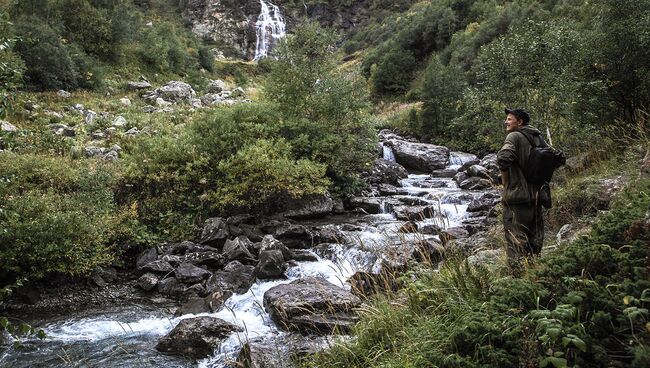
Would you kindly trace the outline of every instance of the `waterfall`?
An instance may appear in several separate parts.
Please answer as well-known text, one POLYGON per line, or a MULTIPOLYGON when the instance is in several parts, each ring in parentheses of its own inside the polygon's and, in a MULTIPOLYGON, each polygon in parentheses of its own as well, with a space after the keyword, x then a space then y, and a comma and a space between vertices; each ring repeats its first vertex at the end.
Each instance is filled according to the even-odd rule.
POLYGON ((382 144, 383 155, 383 159, 394 162, 396 161, 394 154, 391 148, 382 144))
POLYGON ((262 58, 267 57, 272 48, 285 36, 285 22, 278 6, 264 0, 260 0, 261 10, 256 23, 256 37, 257 39, 254 60, 258 60, 262 58))

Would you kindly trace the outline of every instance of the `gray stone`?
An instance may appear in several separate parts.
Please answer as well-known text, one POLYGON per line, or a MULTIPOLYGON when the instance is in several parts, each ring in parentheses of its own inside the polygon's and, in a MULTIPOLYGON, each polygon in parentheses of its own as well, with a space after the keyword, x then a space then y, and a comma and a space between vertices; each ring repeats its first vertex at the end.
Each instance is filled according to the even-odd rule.
POLYGON ((175 270, 175 275, 178 280, 183 283, 190 284, 196 283, 208 278, 211 274, 210 272, 202 268, 195 266, 190 263, 181 263, 175 270))
POLYGON ((223 249, 223 254, 227 261, 233 261, 237 260, 245 264, 257 262, 254 255, 251 251, 253 248, 253 243, 249 239, 244 236, 240 236, 235 239, 231 240, 226 240, 223 249))
POLYGON ((391 147, 395 155, 396 161, 400 164, 415 170, 426 172, 431 172, 438 169, 443 169, 449 164, 449 149, 445 147, 422 143, 415 143, 397 139, 392 139, 385 142, 385 144, 391 147))
POLYGON ((164 273, 170 273, 174 271, 174 269, 169 262, 164 261, 160 260, 157 260, 146 264, 138 269, 138 270, 147 272, 164 273))
POLYGON ((480 165, 473 165, 468 168, 467 172, 470 176, 475 177, 481 177, 489 180, 490 176, 488 170, 484 167, 480 165))
POLYGON ((262 250, 259 255, 259 261, 255 268, 255 274, 258 279, 268 279, 279 278, 283 276, 286 269, 285 259, 281 250, 262 250))
POLYGON ((231 91, 230 97, 235 98, 241 98, 246 97, 246 93, 245 92, 241 87, 238 87, 231 91))
POLYGON ((147 273, 143 275, 137 280, 137 285, 142 289, 145 291, 150 291, 152 290, 158 285, 159 279, 155 274, 151 273, 147 273))
POLYGON ((70 98, 72 94, 64 90, 60 90, 58 91, 57 92, 57 96, 64 98, 70 98))
POLYGON ((206 95, 207 94, 217 94, 221 92, 227 88, 226 84, 224 81, 220 80, 211 80, 205 90, 206 95))
POLYGON ((444 247, 448 246, 446 245, 453 240, 464 238, 468 238, 469 234, 467 230, 461 227, 451 227, 453 228, 444 229, 439 232, 440 239, 444 247))
POLYGON ((158 257, 157 249, 155 248, 150 248, 141 252, 138 256, 136 262, 136 268, 140 269, 142 267, 149 263, 156 261, 158 257))
POLYGON ((233 332, 243 330, 239 327, 218 318, 204 316, 206 317, 200 317, 184 319, 169 333, 165 337, 161 338, 156 346, 156 350, 167 353, 179 355, 192 359, 199 359, 212 356, 219 343, 233 332))
POLYGON ((158 291, 162 294, 169 297, 176 298, 180 298, 183 294, 185 290, 185 286, 178 281, 175 277, 170 277, 158 282, 158 291))
POLYGON ((382 213, 384 209, 383 204, 387 201, 383 198, 359 197, 352 197, 349 201, 349 208, 360 208, 365 212, 369 214, 377 214, 382 213))
POLYGON ((395 215, 398 220, 402 220, 421 221, 427 218, 433 218, 435 215, 435 208, 432 206, 396 206, 393 210, 395 215))
POLYGON ((224 219, 219 217, 213 218, 208 218, 204 223, 200 238, 199 243, 216 247, 220 249, 222 248, 229 235, 226 223, 224 219))
POLYGON ((458 172, 456 169, 447 168, 443 169, 433 170, 430 175, 435 178, 435 177, 442 178, 451 178, 455 176, 458 172))
POLYGON ((131 100, 129 98, 125 97, 120 99, 120 103, 124 106, 127 107, 131 106, 131 100))
POLYGON ((126 126, 127 124, 127 123, 126 119, 122 116, 117 116, 112 123, 112 126, 121 128, 126 126))
POLYGON ((482 190, 487 189, 492 187, 492 183, 489 180, 478 177, 471 177, 459 183, 459 187, 466 190, 482 190))
POLYGON ((143 90, 150 89, 152 86, 149 82, 145 81, 131 81, 127 83, 127 89, 130 90, 143 90))
POLYGON ((157 108, 151 105, 147 105, 143 107, 142 110, 145 113, 152 113, 157 111, 157 108))
POLYGON ((207 280, 206 287, 208 292, 221 291, 232 291, 236 293, 244 293, 251 287, 255 280, 254 271, 254 266, 246 266, 238 261, 233 261, 226 265, 223 271, 217 271, 207 280))
POLYGON ((368 173, 368 182, 374 184, 384 183, 394 185, 399 185, 400 180, 408 177, 408 173, 404 167, 397 163, 383 159, 376 159, 370 173, 368 173))
POLYGON ((95 120, 97 117, 97 113, 91 110, 87 110, 85 111, 84 112, 84 120, 85 124, 92 124, 95 120))
POLYGON ((14 132, 18 131, 18 128, 14 125, 6 121, 2 120, 0 120, 0 131, 7 132, 14 132))
POLYGON ((155 90, 156 94, 161 98, 166 101, 175 102, 184 101, 188 102, 195 97, 196 93, 189 84, 179 81, 171 81, 163 86, 155 90))
POLYGON ((307 196, 295 201, 290 202, 287 209, 282 214, 284 217, 296 219, 315 218, 326 216, 332 212, 334 203, 329 194, 324 195, 319 195, 307 196))
POLYGON ((292 331, 298 331, 302 333, 328 334, 335 331, 342 332, 348 331, 358 319, 353 310, 361 305, 361 300, 351 293, 320 278, 307 278, 276 286, 264 293, 264 307, 274 322, 282 329, 292 331))
POLYGON ((464 172, 459 172, 453 176, 453 180, 458 184, 459 184, 464 181, 470 177, 467 173, 463 171, 464 172))

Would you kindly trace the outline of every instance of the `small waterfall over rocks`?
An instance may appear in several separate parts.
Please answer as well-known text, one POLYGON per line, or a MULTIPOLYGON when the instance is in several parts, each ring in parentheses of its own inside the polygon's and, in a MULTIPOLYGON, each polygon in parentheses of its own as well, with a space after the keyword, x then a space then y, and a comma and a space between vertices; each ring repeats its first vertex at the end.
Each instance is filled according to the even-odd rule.
POLYGON ((260 0, 261 10, 256 23, 256 47, 254 60, 258 60, 267 57, 274 46, 276 46, 280 39, 284 38, 285 34, 285 28, 286 24, 278 6, 264 0, 260 0))

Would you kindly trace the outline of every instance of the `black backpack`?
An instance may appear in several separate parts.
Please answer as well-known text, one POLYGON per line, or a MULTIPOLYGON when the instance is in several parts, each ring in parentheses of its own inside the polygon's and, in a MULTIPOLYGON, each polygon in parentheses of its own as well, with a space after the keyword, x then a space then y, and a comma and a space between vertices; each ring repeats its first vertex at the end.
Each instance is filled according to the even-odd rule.
POLYGON ((525 133, 520 133, 524 135, 531 145, 531 149, 526 167, 522 168, 523 174, 528 182, 539 187, 550 181, 555 170, 566 163, 566 158, 562 151, 561 151, 549 146, 536 146, 533 141, 525 133))

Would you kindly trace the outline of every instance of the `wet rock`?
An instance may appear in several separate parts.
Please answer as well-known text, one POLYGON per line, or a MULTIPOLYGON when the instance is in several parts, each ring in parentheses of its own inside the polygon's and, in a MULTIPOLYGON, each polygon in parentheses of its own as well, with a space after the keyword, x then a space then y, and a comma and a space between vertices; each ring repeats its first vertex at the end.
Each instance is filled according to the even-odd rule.
POLYGON ((350 208, 358 208, 369 214, 378 214, 383 212, 385 200, 384 198, 358 197, 353 197, 349 199, 348 206, 350 208))
POLYGON ((435 178, 452 178, 459 172, 455 169, 446 168, 444 169, 433 170, 430 175, 435 178))
POLYGON ((146 264, 138 269, 139 271, 159 273, 169 273, 173 271, 174 271, 174 269, 169 262, 164 261, 160 260, 157 260, 146 264))
POLYGON ((445 252, 443 245, 433 239, 420 239, 416 241, 415 246, 413 253, 412 258, 419 262, 422 262, 430 264, 435 264, 439 262, 443 259, 445 252))
POLYGON ((188 253, 179 259, 179 263, 182 262, 187 262, 192 264, 196 266, 204 266, 208 267, 212 269, 217 269, 222 267, 225 263, 224 256, 216 251, 202 251, 200 252, 196 252, 188 253))
POLYGON ((408 221, 401 226, 400 227, 397 232, 400 233, 417 233, 418 231, 418 226, 416 222, 412 221, 408 221))
POLYGON ((392 139, 385 142, 385 144, 391 147, 394 153, 397 162, 406 167, 424 172, 431 172, 437 169, 444 169, 449 162, 449 149, 445 147, 422 143, 414 143, 396 139, 392 139))
POLYGON ((414 187, 423 188, 443 188, 447 187, 447 182, 446 182, 442 180, 427 180, 423 181, 415 182, 413 184, 414 187))
POLYGON ((276 250, 280 251, 285 259, 289 259, 290 254, 290 250, 280 241, 276 239, 271 235, 265 235, 260 243, 258 248, 260 252, 271 250, 276 250))
POLYGON ((318 229, 313 232, 316 242, 321 243, 344 243, 347 241, 347 237, 343 231, 334 225, 330 224, 331 225, 326 225, 318 229))
POLYGON ((293 260, 300 262, 314 262, 319 260, 319 258, 309 250, 293 249, 295 250, 290 250, 290 253, 288 259, 293 260))
POLYGON ((471 177, 459 183, 459 187, 466 190, 482 190, 487 189, 492 187, 491 183, 489 180, 478 177, 471 177))
POLYGON ((431 218, 435 216, 435 210, 433 206, 395 206, 394 210, 393 208, 394 213, 398 220, 402 220, 421 221, 427 218, 431 218))
POLYGON ((436 235, 440 232, 441 228, 437 224, 426 223, 419 226, 419 233, 427 235, 436 235))
POLYGON ((251 251, 254 247, 252 242, 244 236, 240 236, 232 240, 226 240, 226 241, 223 247, 223 254, 227 261, 233 261, 237 260, 245 264, 253 263, 256 262, 256 258, 251 251))
POLYGON ((190 298, 202 297, 206 297, 208 293, 207 292, 206 288, 201 284, 200 283, 196 283, 185 289, 183 293, 183 298, 184 300, 188 300, 190 298))
POLYGON ((158 257, 157 249, 155 248, 150 248, 141 252, 138 256, 136 262, 136 268, 140 269, 142 267, 149 263, 156 261, 158 257))
POLYGON ((211 273, 205 269, 195 266, 190 263, 181 263, 175 270, 175 275, 179 282, 187 284, 191 284, 199 282, 210 277, 211 273))
POLYGON ((286 269, 284 256, 281 250, 264 250, 260 252, 259 261, 254 271, 257 278, 262 279, 268 279, 279 278, 283 276, 286 269))
POLYGON ((475 177, 481 177, 489 180, 490 176, 488 170, 484 167, 480 165, 473 165, 468 168, 467 172, 470 176, 475 177))
POLYGON ((158 283, 158 292, 166 296, 174 298, 180 298, 185 291, 185 286, 178 281, 175 277, 170 277, 165 279, 164 279, 158 283))
POLYGON ((392 196, 400 194, 405 194, 405 191, 390 184, 383 183, 378 186, 378 190, 381 196, 392 196))
POLYGON ((264 295, 264 307, 274 322, 282 329, 304 333, 313 333, 318 334, 348 331, 358 319, 353 309, 361 305, 361 300, 351 293, 320 278, 307 278, 276 286, 268 290, 264 295))
POLYGON ((492 182, 500 182, 500 170, 497 163, 496 153, 492 153, 487 155, 481 159, 479 165, 487 169, 488 174, 492 182))
POLYGON ((313 235, 304 225, 294 224, 288 222, 284 222, 275 229, 274 236, 277 239, 283 242, 288 248, 307 248, 313 245, 313 235))
POLYGON ((431 204, 428 200, 417 197, 405 196, 401 196, 396 198, 400 203, 406 204, 412 206, 427 206, 431 204))
POLYGON ((268 337, 260 337, 249 340, 242 348, 238 356, 237 361, 238 366, 250 368, 289 368, 295 359, 304 357, 326 349, 334 344, 333 337, 329 336, 305 336, 293 334, 268 337))
POLYGON ((223 218, 218 217, 207 219, 204 223, 200 238, 199 243, 216 247, 220 249, 222 248, 229 235, 226 222, 223 218))
POLYGON ((316 218, 326 216, 332 212, 334 203, 331 197, 328 195, 316 195, 304 197, 288 204, 288 208, 281 214, 285 217, 295 219, 316 218))
POLYGON ((459 172, 453 176, 453 181, 454 181, 458 184, 466 180, 470 177, 467 173, 463 171, 464 172, 459 172))
POLYGON ((470 193, 449 193, 451 194, 446 194, 441 197, 440 199, 440 203, 443 204, 462 204, 462 203, 470 201, 474 199, 474 195, 470 193))
POLYGON ((159 280, 158 276, 152 273, 147 273, 143 275, 137 280, 137 286, 138 286, 145 291, 150 291, 154 289, 158 284, 159 280))
POLYGON ((238 293, 244 293, 251 287, 255 280, 254 271, 254 266, 246 266, 236 260, 226 265, 223 271, 217 271, 207 280, 206 287, 208 292, 219 291, 225 291, 229 290, 238 293))
POLYGON ((174 329, 160 340, 156 346, 156 350, 167 353, 179 355, 193 359, 198 359, 207 357, 213 355, 215 349, 221 341, 233 332, 242 330, 239 327, 217 318, 204 316, 182 320, 174 329))
POLYGON ((399 185, 399 180, 409 177, 406 169, 398 163, 382 159, 376 159, 372 170, 368 175, 368 182, 375 184, 384 183, 394 185, 399 185))
POLYGON ((131 81, 127 83, 127 89, 130 90, 141 90, 150 89, 152 86, 149 82, 145 81, 131 81))
POLYGON ((18 131, 18 128, 14 125, 6 121, 2 120, 0 120, 0 131, 5 132, 14 132, 18 131))
POLYGON ((467 230, 461 227, 454 227, 446 229, 440 231, 439 235, 443 245, 446 247, 449 242, 453 240, 464 238, 468 238, 469 234, 467 230))
POLYGON ((483 194, 477 198, 472 200, 469 204, 467 210, 469 212, 475 212, 486 211, 490 210, 493 206, 497 205, 501 201, 501 197, 499 194, 493 193, 488 192, 483 194))

